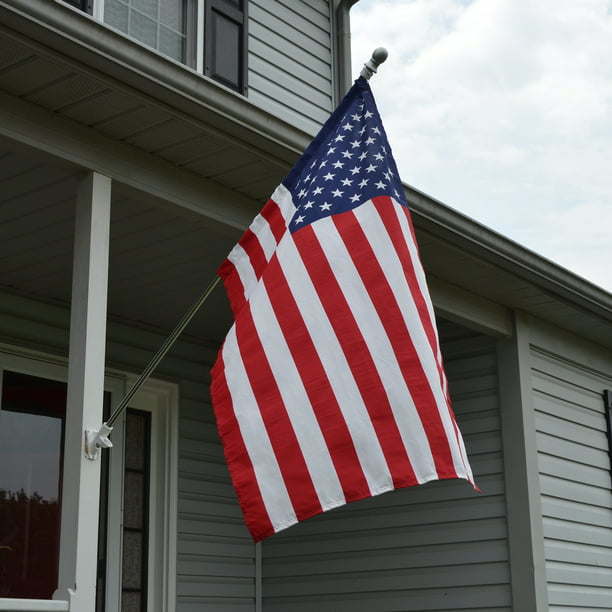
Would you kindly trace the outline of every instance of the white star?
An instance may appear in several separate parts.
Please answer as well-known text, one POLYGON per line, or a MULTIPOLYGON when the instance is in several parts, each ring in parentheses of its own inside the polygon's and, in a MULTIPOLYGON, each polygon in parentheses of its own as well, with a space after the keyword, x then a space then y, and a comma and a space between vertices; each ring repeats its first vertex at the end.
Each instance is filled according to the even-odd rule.
POLYGON ((322 193, 323 192, 323 188, 321 187, 316 187, 313 192, 313 195, 318 195, 322 193))
POLYGON ((396 195, 399 199, 400 195, 397 190, 398 189, 395 189, 393 190, 395 195, 396 195))
POLYGON ((314 205, 314 201, 310 200, 304 205, 304 209, 310 209, 314 205))
POLYGON ((359 183, 359 187, 363 188, 364 187, 367 185, 369 179, 365 179, 365 178, 359 183))
POLYGON ((357 166, 356 166, 349 171, 354 175, 360 172, 361 170, 361 168, 357 166))
POLYGON ((376 125, 373 129, 372 127, 373 134, 374 133, 378 135, 382 134, 381 133, 378 127, 376 125))
POLYGON ((353 155, 354 154, 350 152, 347 150, 342 152, 342 156, 346 158, 351 159, 353 155))
POLYGON ((333 197, 341 197, 343 193, 343 192, 338 189, 337 189, 333 191, 332 192, 333 197))
POLYGON ((358 105, 359 110, 363 110, 364 106, 363 102, 362 104, 358 105))
POLYGON ((361 119, 361 115, 360 115, 356 113, 352 115, 351 116, 354 121, 359 121, 361 119))
POLYGON ((385 157, 379 153, 376 153, 374 156, 376 160, 380 161, 385 157))
POLYGON ((337 161, 333 164, 332 164, 334 168, 343 168, 344 165, 345 164, 339 161, 337 161))
POLYGON ((360 197, 359 195, 355 194, 354 195, 350 197, 351 202, 354 202, 352 203, 359 201, 360 197))
POLYGON ((359 131, 359 134, 362 135, 364 134, 367 128, 367 126, 363 126, 359 131))
POLYGON ((329 173, 323 176, 325 177, 323 177, 325 181, 328 181, 333 179, 335 175, 328 172, 329 173))
POLYGON ((359 160, 362 161, 367 157, 367 154, 364 152, 362 152, 359 156, 359 160))
POLYGON ((366 170, 369 174, 370 173, 375 171, 377 167, 371 164, 366 168, 366 170))
POLYGON ((394 174, 392 170, 389 168, 387 168, 388 171, 390 175, 393 175, 394 174))
POLYGON ((360 141, 356 140, 350 143, 353 148, 356 148, 360 146, 360 141))
POLYGON ((299 192, 298 196, 299 198, 303 198, 307 193, 308 192, 304 189, 303 189, 299 192))
POLYGON ((324 160, 319 164, 319 168, 321 168, 325 166, 326 166, 327 162, 328 161, 324 160))
POLYGON ((343 186, 351 186, 353 181, 353 180, 348 178, 344 178, 341 182, 343 186))
POLYGON ((336 148, 334 147, 330 147, 327 153, 327 155, 329 155, 333 153, 334 153, 336 148))
POLYGON ((368 145, 375 143, 377 141, 374 138, 370 137, 368 137, 365 142, 367 146, 368 145))
POLYGON ((347 123, 342 126, 343 130, 352 130, 354 126, 347 122, 347 123))
POLYGON ((317 160, 314 160, 312 164, 311 163, 311 168, 314 168, 315 164, 316 166, 317 160))
POLYGON ((306 182, 310 181, 311 177, 311 176, 309 173, 306 178, 305 176, 304 182, 306 182))
POLYGON ((327 202, 324 203, 324 204, 320 206, 320 209, 323 211, 327 211, 331 209, 331 204, 330 204, 327 202))
POLYGON ((304 221, 304 217, 300 215, 295 219, 295 223, 297 224, 302 222, 304 221))
POLYGON ((377 188, 382 189, 387 185, 381 180, 375 184, 377 188))
POLYGON ((345 136, 345 135, 338 134, 334 140, 336 142, 342 142, 344 140, 345 136))
POLYGON ((367 119, 372 117, 373 115, 374 114, 369 111, 366 111, 364 115, 365 118, 367 119))
POLYGON ((386 179, 389 180, 390 180, 390 176, 392 176, 388 173, 390 172, 384 172, 383 174, 386 179))

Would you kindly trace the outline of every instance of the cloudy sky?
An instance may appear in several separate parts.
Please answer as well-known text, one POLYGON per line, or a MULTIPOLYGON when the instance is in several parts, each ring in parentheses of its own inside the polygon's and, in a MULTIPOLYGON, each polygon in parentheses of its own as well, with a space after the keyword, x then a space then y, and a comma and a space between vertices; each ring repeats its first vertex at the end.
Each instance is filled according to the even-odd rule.
POLYGON ((612 0, 360 0, 351 13, 354 74, 376 46, 385 45, 391 54, 371 84, 404 181, 612 292, 612 0))

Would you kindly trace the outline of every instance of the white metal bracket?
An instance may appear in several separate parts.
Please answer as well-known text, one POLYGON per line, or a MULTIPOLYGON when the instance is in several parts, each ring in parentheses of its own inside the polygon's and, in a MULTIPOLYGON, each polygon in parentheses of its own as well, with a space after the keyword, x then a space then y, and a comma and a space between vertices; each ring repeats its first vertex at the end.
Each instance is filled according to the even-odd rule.
POLYGON ((113 445, 108 436, 112 431, 113 428, 108 426, 106 423, 103 423, 98 431, 92 430, 85 430, 85 454, 88 459, 92 461, 96 459, 101 448, 111 448, 113 445))

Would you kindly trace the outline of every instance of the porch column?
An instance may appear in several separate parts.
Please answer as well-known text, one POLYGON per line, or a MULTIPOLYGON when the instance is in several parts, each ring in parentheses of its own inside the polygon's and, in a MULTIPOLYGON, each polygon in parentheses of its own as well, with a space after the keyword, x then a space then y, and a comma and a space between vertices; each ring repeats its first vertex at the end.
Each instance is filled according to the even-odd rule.
POLYGON ((111 183, 109 178, 91 171, 81 181, 77 194, 71 308, 68 379, 62 495, 59 579, 54 599, 70 601, 70 610, 76 612, 95 612, 100 478, 100 459, 88 460, 84 453, 84 429, 98 429, 102 422, 105 356, 111 183))

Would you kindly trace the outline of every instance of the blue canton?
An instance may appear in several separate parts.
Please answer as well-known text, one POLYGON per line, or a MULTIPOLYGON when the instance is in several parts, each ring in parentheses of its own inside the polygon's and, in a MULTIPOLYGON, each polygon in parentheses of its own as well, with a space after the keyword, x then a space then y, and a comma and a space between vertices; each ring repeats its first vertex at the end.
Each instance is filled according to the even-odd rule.
POLYGON ((297 209, 289 224, 289 229, 293 232, 321 218, 347 211, 357 207, 373 197, 384 195, 394 197, 400 204, 407 205, 403 189, 371 90, 366 80, 359 78, 293 169, 283 182, 291 193, 297 209))

